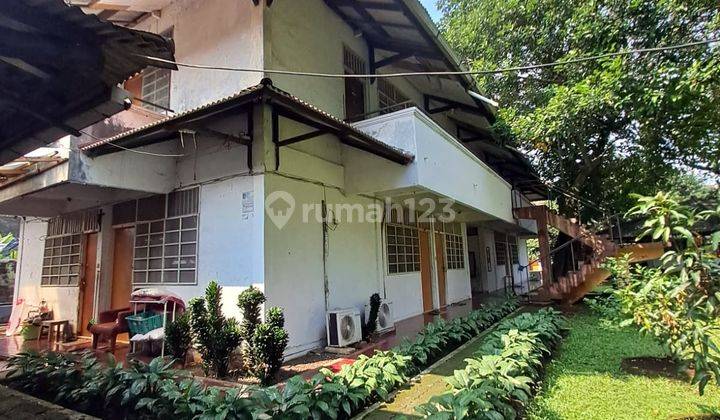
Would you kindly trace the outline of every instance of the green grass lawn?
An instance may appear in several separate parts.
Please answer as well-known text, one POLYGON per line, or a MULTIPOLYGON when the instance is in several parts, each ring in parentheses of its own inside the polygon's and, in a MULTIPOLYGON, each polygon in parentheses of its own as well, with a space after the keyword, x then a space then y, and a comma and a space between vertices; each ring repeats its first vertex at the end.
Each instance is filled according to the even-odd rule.
POLYGON ((632 329, 615 330, 601 326, 599 317, 586 310, 570 317, 570 331, 548 367, 544 384, 529 408, 527 417, 531 419, 639 419, 680 418, 702 413, 698 405, 720 407, 720 388, 708 385, 704 396, 700 396, 695 387, 681 380, 627 374, 620 368, 623 358, 646 356, 664 356, 663 349, 648 337, 644 337, 632 329))

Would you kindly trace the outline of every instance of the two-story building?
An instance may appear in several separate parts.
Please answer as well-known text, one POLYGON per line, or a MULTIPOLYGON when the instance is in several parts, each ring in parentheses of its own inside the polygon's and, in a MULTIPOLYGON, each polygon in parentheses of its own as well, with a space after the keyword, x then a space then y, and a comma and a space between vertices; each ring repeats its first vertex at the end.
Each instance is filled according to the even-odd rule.
POLYGON ((32 303, 46 300, 58 317, 69 319, 79 330, 100 311, 128 306, 130 291, 140 287, 163 287, 187 299, 199 296, 212 279, 224 287, 224 311, 238 317, 237 295, 252 284, 264 289, 269 305, 284 307, 290 336, 289 357, 323 345, 327 310, 363 306, 376 291, 391 304, 397 321, 471 298, 473 294, 527 286, 525 239, 537 233, 533 222, 515 219, 512 208, 545 197, 534 171, 520 153, 497 142, 490 129, 496 110, 489 93, 478 92, 470 75, 380 77, 387 73, 449 71, 463 69, 417 0, 125 0, 76 2, 84 11, 129 27, 173 37, 178 71, 150 67, 123 84, 134 97, 132 108, 84 130, 81 137, 65 137, 54 146, 62 158, 33 174, 0 182, 0 213, 23 216, 15 296, 32 303), (394 210, 378 217, 390 199, 394 210), (185 62, 214 68, 183 66, 185 62))

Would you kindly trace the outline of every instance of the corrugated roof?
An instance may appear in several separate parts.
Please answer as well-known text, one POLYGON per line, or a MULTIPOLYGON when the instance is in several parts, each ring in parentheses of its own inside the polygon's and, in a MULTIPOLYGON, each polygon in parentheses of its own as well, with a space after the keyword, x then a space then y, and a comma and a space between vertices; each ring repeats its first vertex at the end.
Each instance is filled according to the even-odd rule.
MULTIPOLYGON (((263 79, 262 83, 242 90, 234 94, 182 112, 111 137, 82 146, 80 150, 93 154, 102 154, 119 150, 107 144, 111 143, 124 147, 128 144, 136 146, 138 139, 144 136, 151 138, 158 133, 157 139, 165 139, 170 135, 174 135, 183 122, 190 119, 195 123, 206 117, 220 113, 265 97, 272 103, 279 104, 290 104, 296 107, 306 115, 319 120, 338 131, 368 146, 368 150, 399 163, 410 163, 415 157, 408 152, 389 145, 359 130, 353 126, 323 110, 285 91, 273 86, 270 79, 263 79), (107 145, 103 151, 97 151, 107 145)), ((357 147, 362 145, 353 141, 345 143, 357 147)))
MULTIPOLYGON (((155 34, 123 28, 100 20, 95 16, 84 14, 79 8, 66 5, 62 0, 14 0, 0 2, 0 19, 4 21, 0 57, 0 150, 12 149, 16 157, 45 144, 53 142, 66 133, 72 133, 108 116, 109 109, 98 109, 98 112, 88 113, 109 101, 116 86, 151 63, 141 55, 159 56, 174 61, 174 46, 172 41, 155 34)), ((12 160, 3 156, 2 163, 12 160)))
POLYGON ((168 124, 174 121, 180 120, 189 115, 197 114, 204 110, 223 104, 231 102, 237 99, 262 90, 265 86, 262 84, 258 84, 239 91, 234 94, 226 96, 196 107, 180 112, 159 120, 134 128, 130 130, 105 139, 98 140, 81 146, 79 150, 88 151, 109 143, 113 143, 150 129, 168 124))

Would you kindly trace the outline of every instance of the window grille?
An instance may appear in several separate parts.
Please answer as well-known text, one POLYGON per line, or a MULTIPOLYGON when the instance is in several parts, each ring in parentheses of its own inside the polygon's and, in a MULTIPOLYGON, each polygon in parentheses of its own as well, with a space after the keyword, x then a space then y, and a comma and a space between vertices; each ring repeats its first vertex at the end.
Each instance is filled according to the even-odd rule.
POLYGON ((74 213, 56 217, 48 221, 47 232, 48 237, 58 236, 99 231, 100 227, 100 211, 97 209, 74 213))
POLYGON ((82 233, 96 232, 100 230, 100 213, 99 209, 95 209, 56 217, 48 221, 46 237, 44 247, 41 281, 41 286, 75 286, 79 284, 80 270, 83 260, 82 233))
POLYGON ((378 97, 380 114, 385 114, 410 107, 412 104, 404 94, 391 83, 384 79, 381 78, 377 80, 378 86, 378 97))
POLYGON ((396 224, 386 224, 386 236, 388 263, 388 274, 399 274, 420 271, 420 257, 418 229, 415 227, 396 224))
POLYGON ((81 234, 73 234, 50 237, 46 237, 41 280, 41 286, 75 286, 79 284, 79 276, 81 264, 81 234))
POLYGON ((352 74, 366 74, 366 68, 365 61, 357 54, 353 50, 346 46, 343 46, 343 59, 345 71, 352 74))
POLYGON ((135 215, 131 209, 136 209, 136 214, 131 221, 135 226, 135 235, 133 269, 133 284, 138 285, 181 284, 196 284, 198 243, 199 187, 173 192, 166 195, 157 195, 114 205, 113 220, 127 223, 128 215, 135 215), (123 212, 116 220, 115 211, 123 212))
POLYGON ((174 284, 195 283, 195 279, 197 260, 197 215, 170 218, 149 222, 140 222, 136 224, 135 251, 135 257, 133 267, 133 283, 138 284, 174 284))
POLYGON ((170 92, 171 70, 162 68, 155 68, 151 67, 144 71, 142 75, 141 100, 146 101, 141 103, 142 107, 157 113, 165 114, 170 107, 170 92))
POLYGON ((505 242, 501 242, 496 240, 495 244, 496 258, 496 265, 500 266, 502 265, 506 265, 507 261, 506 248, 507 244, 505 242))
POLYGON ((445 224, 445 233, 446 263, 448 269, 465 269, 464 260, 464 244, 461 225, 457 224, 445 224))
POLYGON ((518 249, 517 245, 515 243, 511 243, 510 245, 511 259, 512 263, 515 264, 519 264, 519 260, 518 249))

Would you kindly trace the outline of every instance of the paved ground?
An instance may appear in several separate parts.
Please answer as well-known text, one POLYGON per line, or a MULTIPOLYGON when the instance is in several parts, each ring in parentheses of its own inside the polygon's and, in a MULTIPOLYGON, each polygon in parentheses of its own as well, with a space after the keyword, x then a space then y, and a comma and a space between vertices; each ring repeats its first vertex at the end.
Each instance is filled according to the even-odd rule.
POLYGON ((79 419, 88 420, 95 418, 79 413, 75 412, 16 391, 4 386, 0 386, 0 419, 27 420, 81 420, 79 419))

